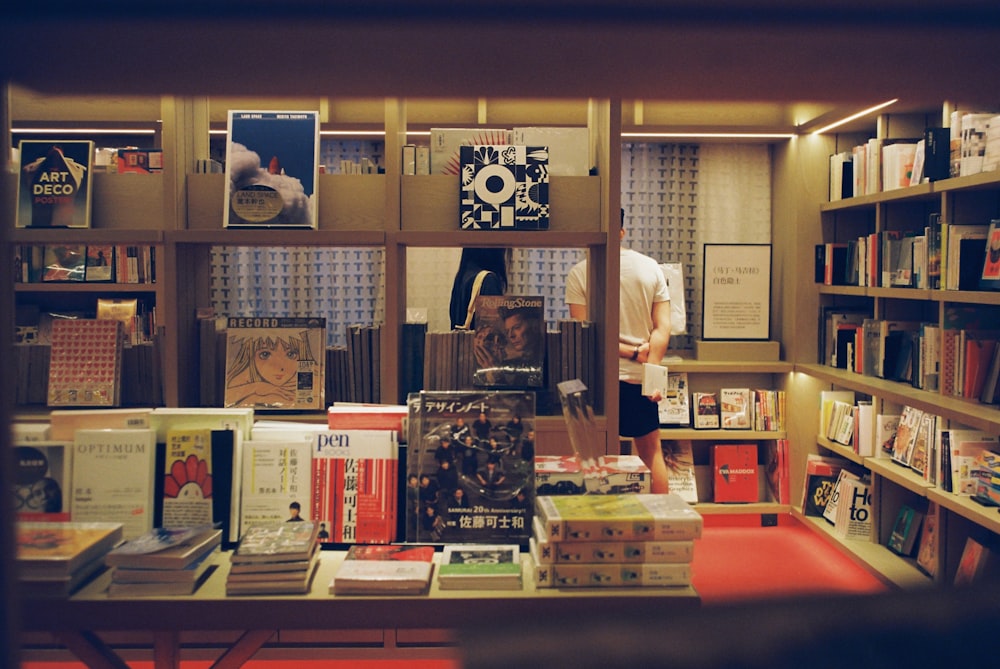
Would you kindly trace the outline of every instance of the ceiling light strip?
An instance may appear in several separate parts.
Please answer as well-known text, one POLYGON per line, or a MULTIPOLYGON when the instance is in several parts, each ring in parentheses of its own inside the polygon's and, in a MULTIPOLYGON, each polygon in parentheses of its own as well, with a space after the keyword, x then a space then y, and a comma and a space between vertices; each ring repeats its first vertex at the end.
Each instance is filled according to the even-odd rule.
POLYGON ((879 104, 863 110, 847 117, 816 130, 811 133, 815 135, 821 134, 835 128, 875 112, 891 105, 897 102, 897 98, 879 104))

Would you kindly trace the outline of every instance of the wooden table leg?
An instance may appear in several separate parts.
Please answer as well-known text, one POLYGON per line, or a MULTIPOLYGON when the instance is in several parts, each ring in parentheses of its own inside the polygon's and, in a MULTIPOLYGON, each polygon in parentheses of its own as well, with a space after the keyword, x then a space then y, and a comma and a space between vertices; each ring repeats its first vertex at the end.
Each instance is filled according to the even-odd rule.
POLYGON ((212 665, 211 669, 238 669, 257 652, 264 643, 274 635, 275 630, 248 630, 212 665))
POLYGON ((93 631, 58 631, 53 633, 57 640, 91 669, 128 669, 128 665, 119 657, 117 653, 103 642, 93 631))
POLYGON ((175 630, 157 631, 153 634, 153 643, 154 665, 155 669, 180 669, 180 657, 179 644, 180 646, 179 632, 175 630))

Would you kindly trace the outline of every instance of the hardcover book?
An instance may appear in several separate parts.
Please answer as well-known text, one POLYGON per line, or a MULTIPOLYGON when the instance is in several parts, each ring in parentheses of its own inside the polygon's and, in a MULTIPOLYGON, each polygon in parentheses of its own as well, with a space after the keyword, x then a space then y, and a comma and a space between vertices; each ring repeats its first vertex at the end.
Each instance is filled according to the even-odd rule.
POLYGON ((446 545, 443 549, 437 575, 438 584, 441 589, 478 589, 489 590, 493 589, 516 590, 522 588, 520 548, 515 544, 479 545, 468 545, 446 545))
POLYGON ((692 562, 694 555, 694 541, 651 541, 647 540, 625 541, 593 541, 571 542, 551 540, 544 534, 544 530, 537 521, 535 531, 530 541, 533 558, 539 564, 570 563, 586 563, 590 564, 607 563, 679 563, 692 562))
POLYGON ((822 456, 815 454, 808 454, 806 461, 806 470, 801 507, 805 516, 822 516, 836 485, 839 474, 848 461, 842 458, 830 456, 822 456))
POLYGON ((43 255, 43 265, 41 278, 43 282, 81 282, 85 280, 86 274, 86 244, 63 244, 51 244, 45 245, 43 255))
POLYGON ((459 201, 460 227, 464 230, 546 230, 549 224, 549 200, 548 147, 515 145, 460 146, 461 169, 459 201))
POLYGON ((713 482, 713 500, 717 503, 742 503, 759 501, 758 457, 756 444, 714 444, 712 452, 713 482))
POLYGON ((319 539, 321 543, 341 543, 386 544, 395 540, 397 525, 398 446, 395 432, 384 430, 324 430, 312 438, 310 519, 319 525, 319 539))
POLYGON ((326 320, 321 317, 279 317, 245 318, 230 317, 228 321, 226 335, 225 407, 249 407, 259 409, 325 409, 325 378, 326 320))
POLYGON ((91 224, 92 166, 94 151, 94 142, 89 140, 61 140, 57 141, 21 140, 19 144, 20 164, 18 172, 18 203, 16 213, 16 227, 65 228, 89 228, 91 224))
POLYGON ((639 540, 672 541, 685 541, 701 537, 703 522, 701 515, 677 494, 639 494, 552 496, 539 495, 536 501, 536 509, 544 535, 551 541, 639 540))
POLYGON ((228 132, 226 145, 224 227, 316 228, 318 220, 317 202, 319 165, 319 111, 292 112, 278 111, 229 111, 228 115, 228 132))
POLYGON ((56 319, 52 325, 52 336, 48 382, 48 406, 117 406, 120 402, 121 368, 123 340, 120 322, 94 319, 56 319))
POLYGON ((104 244, 98 245, 88 244, 86 247, 86 259, 85 280, 88 282, 109 282, 114 280, 114 244, 104 244))
POLYGON ((155 476, 155 432, 150 429, 83 429, 76 432, 72 462, 72 516, 74 521, 89 522, 120 522, 123 526, 124 539, 134 539, 153 529, 155 476))
POLYGON ((870 483, 866 478, 859 479, 845 478, 838 483, 838 490, 839 500, 837 504, 837 516, 834 529, 836 534, 842 538, 867 540, 870 538, 872 525, 870 483))
POLYGON ((54 440, 67 441, 72 441, 77 429, 147 429, 152 427, 153 408, 110 408, 108 409, 54 409, 49 412, 50 438, 54 440))
MULTIPOLYGON (((577 455, 536 455, 534 461, 536 494, 583 494, 585 490, 583 468, 577 455)), ((608 482, 608 493, 625 493, 629 492, 644 493, 650 492, 651 474, 648 468, 637 455, 605 455, 597 457, 597 465, 608 482)))
POLYGON ((168 430, 164 463, 162 526, 167 527, 180 527, 210 525, 213 521, 212 505, 213 499, 212 430, 203 428, 175 428, 168 430))
POLYGON ((920 533, 924 514, 908 505, 902 505, 899 511, 887 544, 890 550, 904 556, 911 556, 917 544, 917 540, 920 533))
POLYGON ((179 596, 193 594, 215 570, 217 566, 212 559, 214 553, 210 552, 203 555, 195 562, 183 569, 171 570, 128 569, 118 568, 112 569, 111 582, 108 587, 107 593, 110 598, 122 598, 160 596, 179 596))
POLYGON ((14 510, 18 521, 69 521, 71 517, 71 475, 72 443, 59 441, 43 441, 27 442, 15 440, 14 457, 14 510))
POLYGON ((691 396, 688 383, 688 376, 686 372, 665 372, 666 382, 662 387, 662 398, 658 404, 658 412, 660 425, 670 427, 687 427, 691 425, 691 396))
POLYGON ((937 575, 939 566, 939 543, 941 539, 939 535, 939 523, 941 512, 936 502, 930 501, 928 505, 928 509, 923 521, 923 526, 919 536, 919 543, 916 560, 919 568, 934 579, 937 575))
POLYGON ((480 387, 513 388, 539 387, 543 386, 545 345, 544 296, 484 296, 476 297, 474 323, 475 335, 474 352, 477 367, 472 380, 474 385, 480 387))
POLYGON ((992 550, 979 540, 971 536, 967 538, 961 554, 954 578, 954 586, 964 587, 976 584, 982 580, 991 562, 996 561, 992 550))
POLYGON ((234 578, 232 572, 226 581, 226 596, 243 595, 270 595, 305 594, 310 591, 320 563, 318 559, 313 559, 305 569, 291 574, 284 574, 280 575, 268 574, 268 578, 261 580, 250 580, 246 578, 234 578))
POLYGON ((414 595, 426 592, 430 584, 434 563, 434 548, 429 546, 375 545, 354 545, 349 548, 342 563, 338 566, 327 590, 332 594, 375 594, 414 595))
POLYGON ((688 440, 662 440, 661 446, 667 469, 669 487, 670 491, 679 495, 688 503, 693 504, 698 502, 697 482, 692 443, 688 440))
POLYGON ((410 437, 408 443, 407 478, 417 483, 407 491, 413 499, 406 506, 406 541, 410 543, 475 543, 479 544, 526 543, 530 534, 535 491, 533 439, 535 412, 535 393, 520 391, 422 391, 415 400, 415 413, 410 419, 410 437))
POLYGON ((765 467, 766 479, 771 501, 781 504, 790 504, 790 467, 789 444, 788 439, 781 438, 766 442, 766 462, 765 467))

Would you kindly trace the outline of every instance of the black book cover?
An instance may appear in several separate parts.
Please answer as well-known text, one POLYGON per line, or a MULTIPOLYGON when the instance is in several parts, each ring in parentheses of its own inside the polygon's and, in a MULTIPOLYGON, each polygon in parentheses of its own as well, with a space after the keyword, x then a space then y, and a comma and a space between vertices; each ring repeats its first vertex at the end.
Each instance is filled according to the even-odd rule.
POLYGON ((231 536, 231 520, 232 514, 234 451, 236 434, 233 430, 213 430, 211 446, 213 488, 212 493, 212 517, 215 524, 222 529, 222 550, 228 550, 234 547, 238 542, 238 537, 231 536))
POLYGON ((925 132, 925 150, 924 175, 932 182, 950 177, 950 128, 927 128, 925 132))

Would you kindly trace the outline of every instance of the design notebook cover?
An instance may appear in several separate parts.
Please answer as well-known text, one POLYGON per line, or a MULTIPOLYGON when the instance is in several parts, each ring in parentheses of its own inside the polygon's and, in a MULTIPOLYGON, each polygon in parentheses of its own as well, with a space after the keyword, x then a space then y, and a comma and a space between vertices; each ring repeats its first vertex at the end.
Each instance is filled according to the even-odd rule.
POLYGON ((92 186, 91 168, 94 151, 94 142, 89 140, 62 140, 56 141, 22 140, 19 144, 20 166, 18 173, 18 203, 16 213, 16 227, 71 228, 89 228, 91 224, 91 208, 92 186))
POLYGON ((531 391, 424 391, 420 393, 410 419, 407 465, 406 542, 413 543, 527 543, 530 533, 535 490, 533 439, 535 412, 535 396, 531 391))
POLYGON ((294 112, 280 111, 230 111, 228 117, 224 219, 224 227, 274 227, 317 228, 318 212, 316 199, 319 168, 319 113, 315 111, 294 112))
POLYGON ((473 376, 473 384, 482 387, 541 387, 543 383, 543 365, 545 349, 544 296, 479 296, 476 300, 474 328, 475 332, 474 352, 476 361, 476 370, 473 376))
POLYGON ((548 163, 548 147, 509 145, 460 146, 461 173, 460 192, 460 228, 466 230, 546 230, 549 222, 548 163))
POLYGON ((226 345, 225 407, 247 407, 259 409, 325 409, 325 367, 326 323, 323 317, 300 317, 246 318, 230 317, 227 324, 226 345))

